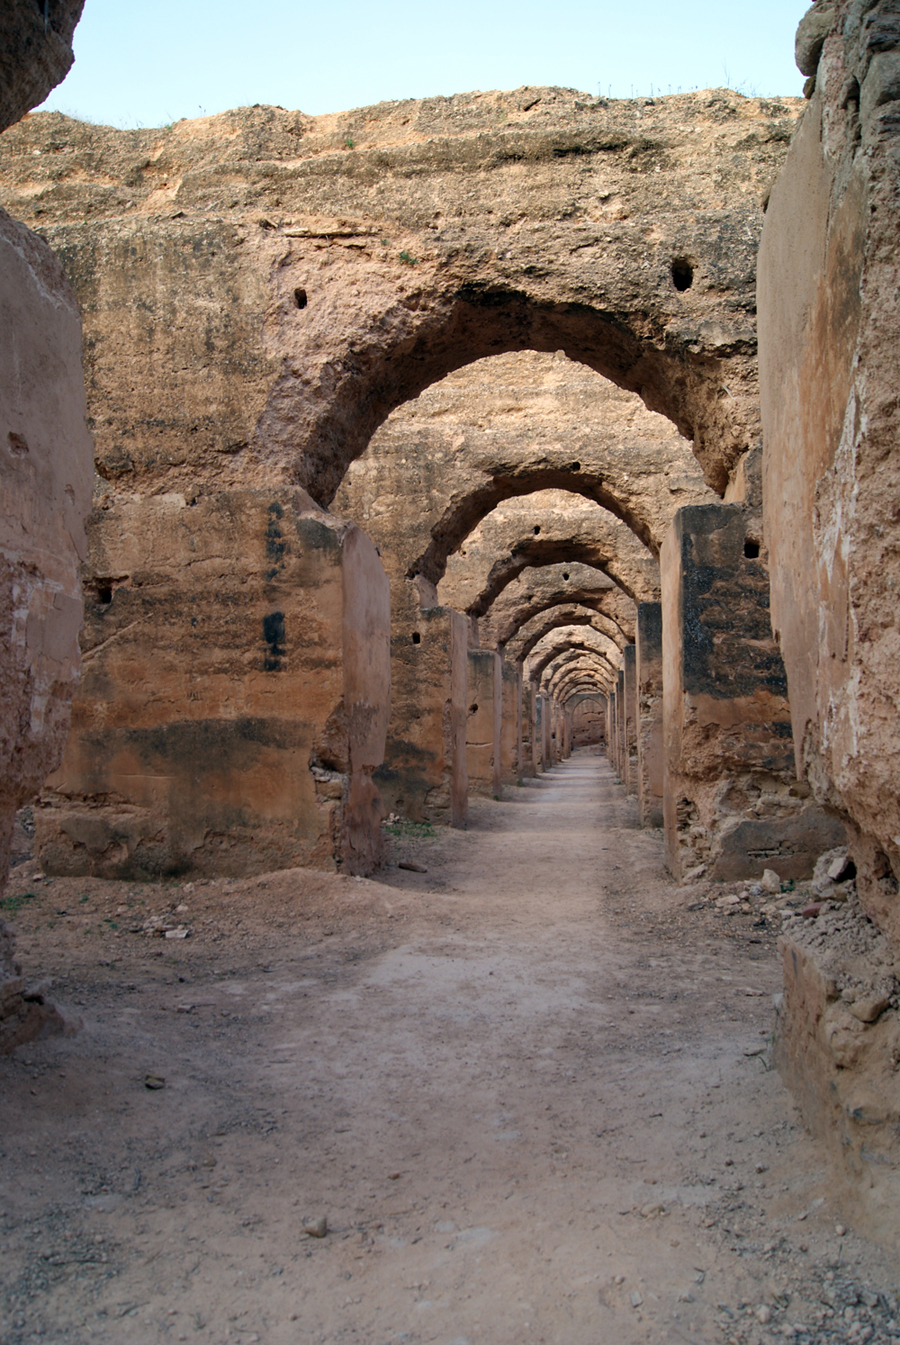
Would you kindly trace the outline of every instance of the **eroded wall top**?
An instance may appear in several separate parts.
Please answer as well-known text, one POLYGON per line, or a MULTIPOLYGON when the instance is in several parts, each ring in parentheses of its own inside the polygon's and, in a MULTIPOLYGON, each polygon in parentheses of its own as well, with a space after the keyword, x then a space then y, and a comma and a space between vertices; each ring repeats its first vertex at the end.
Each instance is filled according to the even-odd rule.
POLYGON ((88 339, 87 371, 99 470, 116 489, 185 489, 214 477, 219 485, 296 480, 327 504, 347 467, 394 408, 465 362, 510 349, 564 350, 667 415, 693 443, 709 484, 721 491, 737 459, 758 436, 754 274, 764 198, 783 160, 797 113, 797 100, 756 100, 719 90, 655 100, 609 102, 564 90, 535 88, 386 104, 315 119, 273 107, 249 108, 155 130, 119 131, 38 113, 8 133, 0 179, 2 203, 43 232, 61 254, 81 300, 88 339))

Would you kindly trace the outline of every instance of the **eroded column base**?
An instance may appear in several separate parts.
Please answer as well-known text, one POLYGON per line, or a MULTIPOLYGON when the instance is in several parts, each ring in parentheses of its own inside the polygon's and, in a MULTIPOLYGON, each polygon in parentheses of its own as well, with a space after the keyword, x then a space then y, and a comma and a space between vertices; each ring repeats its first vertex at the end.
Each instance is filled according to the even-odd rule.
POLYGON ((82 1026, 79 1020, 67 1021, 52 1004, 48 1003, 39 989, 29 987, 22 973, 22 967, 15 959, 15 937, 11 928, 0 920, 0 1056, 8 1055, 17 1047, 33 1041, 42 1036, 57 1035, 75 1035, 82 1026))
POLYGON ((784 967, 784 991, 776 1019, 775 1062, 785 1083, 795 1097, 807 1127, 830 1146, 851 1179, 869 1232, 883 1241, 896 1242, 896 1203, 900 1193, 900 1018, 893 955, 890 944, 866 916, 855 897, 840 906, 826 905, 817 919, 795 918, 780 943, 784 967))

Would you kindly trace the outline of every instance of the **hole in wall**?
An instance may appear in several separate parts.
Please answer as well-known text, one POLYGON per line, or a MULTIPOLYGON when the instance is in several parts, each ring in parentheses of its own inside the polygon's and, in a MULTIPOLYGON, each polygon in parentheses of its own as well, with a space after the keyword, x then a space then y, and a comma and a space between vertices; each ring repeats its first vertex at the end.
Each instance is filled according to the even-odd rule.
POLYGON ((478 707, 477 703, 473 703, 469 708, 469 714, 473 714, 477 712, 479 707, 478 707))
POLYGON ((8 434, 8 440, 11 452, 18 457, 29 453, 29 449, 28 444, 24 437, 14 432, 10 431, 8 434))
POLYGON ((298 309, 304 309, 308 303, 308 299, 307 292, 301 287, 299 287, 294 290, 294 300, 298 309))
POLYGON ((671 268, 672 281, 676 289, 680 292, 684 292, 692 286, 694 277, 694 269, 692 263, 686 258, 677 258, 672 261, 671 268))
POLYGON ((100 583, 97 589, 97 602, 101 605, 110 605, 113 595, 112 585, 100 583))
POLYGON ((563 576, 563 580, 567 581, 570 577, 568 572, 564 572, 562 578, 563 576))
POLYGON ((413 632, 412 637, 412 642, 415 644, 421 644, 421 634, 418 632, 413 632))
POLYGON ((900 888, 890 860, 885 852, 877 850, 874 855, 872 867, 872 876, 878 883, 883 893, 888 896, 895 897, 900 888))
POLYGON ((535 525, 533 529, 534 536, 540 534, 541 529, 540 525, 535 525))
POLYGON ((758 558, 760 554, 760 543, 752 539, 748 538, 744 541, 743 553, 745 558, 752 559, 758 558))

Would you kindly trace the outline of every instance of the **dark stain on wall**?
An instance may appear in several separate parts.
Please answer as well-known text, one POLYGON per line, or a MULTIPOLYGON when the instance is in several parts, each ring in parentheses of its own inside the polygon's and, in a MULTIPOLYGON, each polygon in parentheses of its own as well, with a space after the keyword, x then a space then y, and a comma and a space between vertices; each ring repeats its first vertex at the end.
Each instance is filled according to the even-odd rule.
POLYGON ((263 665, 265 671, 277 671, 281 669, 285 651, 285 628, 284 615, 282 611, 274 611, 263 616, 263 637, 266 647, 263 665))

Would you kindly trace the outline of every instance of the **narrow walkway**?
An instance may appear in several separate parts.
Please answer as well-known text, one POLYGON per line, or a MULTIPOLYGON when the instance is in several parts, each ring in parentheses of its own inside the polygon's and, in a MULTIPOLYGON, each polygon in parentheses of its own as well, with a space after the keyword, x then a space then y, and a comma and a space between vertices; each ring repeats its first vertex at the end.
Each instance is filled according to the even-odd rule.
MULTIPOLYGON (((8 1143, 29 1170, 10 1205, 16 1228, 43 1227, 43 1246, 103 1246, 111 1278, 35 1287, 22 1269, 2 1335, 12 1345, 31 1340, 35 1320, 53 1341, 260 1341, 288 1345, 320 1341, 462 1345, 626 1345, 630 1342, 770 1342, 807 1314, 815 1342, 845 1339, 814 1319, 826 1269, 837 1255, 872 1257, 861 1242, 835 1234, 836 1206, 820 1153, 795 1127, 791 1104, 765 1057, 779 975, 773 948, 738 940, 693 913, 663 872, 660 835, 636 829, 634 808, 601 758, 585 751, 499 802, 475 802, 469 831, 399 839, 428 872, 389 869, 379 880, 342 885, 349 911, 331 929, 313 921, 273 941, 264 967, 255 960, 249 907, 246 942, 178 950, 179 963, 145 957, 132 979, 147 978, 144 1014, 123 1014, 110 985, 94 987, 84 1036, 35 1048, 34 1058, 115 1085, 106 1110, 84 1095, 75 1117, 41 1118, 42 1171, 54 1165, 54 1197, 28 1164, 30 1138, 0 1110, 8 1143), (166 1090, 136 1096, 130 1075, 150 1044, 165 1066, 166 1090), (328 1237, 305 1236, 303 1220, 326 1216, 328 1237)), ((278 883, 260 882, 256 915, 278 883)), ((11 1064, 0 1083, 15 1091, 20 1078, 11 1064)))

